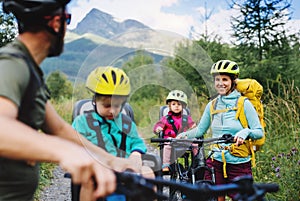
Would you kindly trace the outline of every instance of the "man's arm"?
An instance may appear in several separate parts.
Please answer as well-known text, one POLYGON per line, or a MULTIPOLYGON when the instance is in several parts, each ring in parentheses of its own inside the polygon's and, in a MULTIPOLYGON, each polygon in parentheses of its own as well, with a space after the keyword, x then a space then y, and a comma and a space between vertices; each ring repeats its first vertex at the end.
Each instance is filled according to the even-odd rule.
POLYGON ((43 130, 49 134, 55 135, 74 142, 79 145, 84 147, 97 161, 117 171, 123 171, 127 169, 131 169, 135 171, 138 171, 137 167, 128 160, 123 158, 119 158, 112 155, 106 152, 106 151, 90 142, 79 133, 73 129, 71 125, 64 121, 57 113, 49 101, 46 106, 46 117, 45 121, 46 123, 43 130))
POLYGON ((95 191, 95 196, 99 197, 113 192, 116 186, 115 177, 112 171, 95 161, 89 153, 86 150, 72 142, 53 136, 42 134, 28 126, 17 120, 18 108, 12 101, 0 96, 0 156, 12 159, 20 160, 54 162, 59 163, 61 167, 72 175, 72 181, 75 183, 80 183, 84 185, 94 178, 96 179, 98 185, 95 191))

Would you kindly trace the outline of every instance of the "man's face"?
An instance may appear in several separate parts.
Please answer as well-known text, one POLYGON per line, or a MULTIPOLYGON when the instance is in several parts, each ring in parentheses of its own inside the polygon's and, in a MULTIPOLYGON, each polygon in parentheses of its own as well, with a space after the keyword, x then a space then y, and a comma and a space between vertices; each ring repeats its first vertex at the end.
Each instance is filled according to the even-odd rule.
POLYGON ((49 52, 48 57, 58 56, 59 55, 63 52, 64 44, 64 38, 66 31, 66 26, 71 23, 70 22, 71 18, 71 14, 66 13, 63 15, 59 14, 55 16, 53 20, 55 19, 59 21, 56 23, 59 23, 58 31, 55 31, 55 34, 53 34, 50 48, 49 52))

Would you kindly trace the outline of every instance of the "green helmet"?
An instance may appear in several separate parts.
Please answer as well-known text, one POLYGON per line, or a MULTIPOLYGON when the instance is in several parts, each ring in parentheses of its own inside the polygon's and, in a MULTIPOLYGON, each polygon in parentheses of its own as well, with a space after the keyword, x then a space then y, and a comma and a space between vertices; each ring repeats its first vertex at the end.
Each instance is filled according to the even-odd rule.
POLYGON ((185 104, 186 106, 187 104, 187 96, 183 91, 177 90, 174 90, 170 91, 166 99, 166 104, 167 104, 172 100, 180 101, 181 102, 185 104))
POLYGON ((213 75, 218 74, 223 74, 223 73, 227 74, 231 74, 235 76, 238 76, 239 74, 239 68, 236 62, 235 62, 228 60, 219 60, 219 61, 215 63, 212 65, 210 73, 213 75))

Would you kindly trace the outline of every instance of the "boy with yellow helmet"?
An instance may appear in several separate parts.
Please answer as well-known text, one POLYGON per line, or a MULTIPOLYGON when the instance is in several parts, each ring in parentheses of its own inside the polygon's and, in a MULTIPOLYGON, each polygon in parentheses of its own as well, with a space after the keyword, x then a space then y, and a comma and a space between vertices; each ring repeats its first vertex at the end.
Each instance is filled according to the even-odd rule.
MULTIPOLYGON (((129 78, 122 69, 109 66, 107 67, 99 67, 92 71, 89 75, 86 82, 86 87, 94 94, 93 99, 94 110, 78 116, 74 120, 72 125, 77 131, 94 144, 101 147, 111 154, 118 157, 127 158, 136 166, 137 170, 145 176, 153 177, 153 173, 151 169, 142 165, 141 155, 146 153, 147 149, 143 139, 138 134, 136 124, 127 116, 121 113, 123 107, 130 93, 130 82, 129 78)), ((80 195, 82 200, 87 200, 89 193, 87 188, 82 188, 80 195)), ((125 200, 125 196, 113 194, 115 195, 110 196, 110 200, 125 200)))

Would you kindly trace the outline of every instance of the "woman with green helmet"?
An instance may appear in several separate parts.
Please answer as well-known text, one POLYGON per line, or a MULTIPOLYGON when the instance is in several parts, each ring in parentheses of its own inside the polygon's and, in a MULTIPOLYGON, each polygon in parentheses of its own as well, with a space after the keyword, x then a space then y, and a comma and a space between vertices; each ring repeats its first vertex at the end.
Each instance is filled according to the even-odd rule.
MULTIPOLYGON (((246 139, 259 139, 263 137, 263 131, 256 111, 251 103, 248 99, 245 100, 244 105, 245 114, 248 122, 249 128, 244 128, 240 122, 236 117, 236 105, 241 93, 236 90, 236 84, 235 82, 239 75, 239 67, 236 62, 228 60, 220 60, 212 65, 210 73, 212 74, 214 81, 214 86, 218 94, 216 98, 208 103, 197 127, 189 131, 180 134, 177 138, 198 138, 203 136, 211 126, 213 138, 221 137, 225 134, 230 134, 234 136, 235 146, 239 146, 243 145, 246 139), (212 113, 212 106, 215 111, 223 111, 219 113, 212 113)), ((233 155, 229 148, 227 150, 228 144, 221 144, 217 146, 213 146, 212 151, 212 156, 205 161, 210 168, 214 167, 215 173, 216 184, 222 184, 231 183, 236 177, 244 175, 252 175, 251 162, 251 155, 241 156, 233 155)), ((205 172, 205 179, 211 180, 211 175, 207 172, 205 172)), ((220 201, 225 201, 225 196, 221 196, 217 198, 220 201)), ((229 192, 228 197, 233 198, 235 194, 229 192)))

